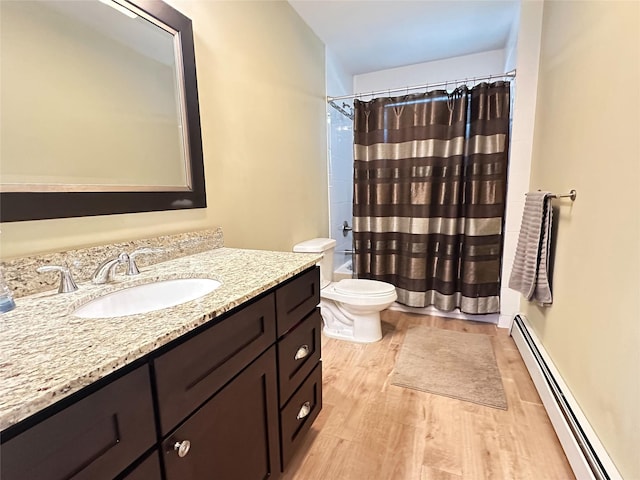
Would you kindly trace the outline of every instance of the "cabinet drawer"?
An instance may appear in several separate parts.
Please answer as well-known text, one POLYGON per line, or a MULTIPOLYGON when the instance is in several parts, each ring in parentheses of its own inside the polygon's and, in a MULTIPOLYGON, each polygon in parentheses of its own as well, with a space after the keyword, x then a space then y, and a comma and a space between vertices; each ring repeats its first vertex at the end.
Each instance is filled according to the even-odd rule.
POLYGON ((282 469, 284 471, 290 460, 322 408, 322 381, 321 362, 319 362, 313 371, 297 391, 296 391, 287 404, 281 411, 280 421, 281 431, 282 469))
POLYGON ((275 342, 275 302, 273 293, 240 310, 209 329, 202 332, 154 360, 158 397, 159 412, 162 434, 166 433, 216 392, 262 352, 275 342))
POLYGON ((153 414, 153 406, 148 367, 144 366, 120 378, 50 417, 2 445, 1 479, 6 480, 42 479, 53 480, 64 479, 111 480, 154 444, 156 435, 153 414))
POLYGON ((317 364, 321 356, 321 348, 320 333, 322 321, 319 309, 316 308, 313 312, 297 326, 288 332, 284 338, 279 341, 277 350, 278 354, 279 389, 281 406, 285 404, 291 395, 300 385, 317 364))
POLYGON ((276 303, 278 319, 278 337, 281 336, 305 317, 320 303, 320 283, 319 268, 316 267, 308 271, 293 279, 279 288, 276 292, 276 303))
POLYGON ((162 449, 167 480, 197 480, 210 479, 233 480, 254 480, 275 479, 279 474, 278 414, 275 359, 275 346, 264 353, 218 393, 198 410, 166 439, 162 449), (183 446, 189 441, 189 447, 180 458, 178 447, 183 446))

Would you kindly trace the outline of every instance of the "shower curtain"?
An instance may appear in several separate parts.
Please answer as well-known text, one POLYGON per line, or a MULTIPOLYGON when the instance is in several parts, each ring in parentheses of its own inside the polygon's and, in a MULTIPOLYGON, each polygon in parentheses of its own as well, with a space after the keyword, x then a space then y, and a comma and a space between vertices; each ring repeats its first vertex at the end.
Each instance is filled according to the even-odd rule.
POLYGON ((460 310, 471 315, 499 312, 500 277, 503 219, 505 207, 510 98, 508 82, 483 83, 472 88, 460 87, 450 94, 443 90, 389 98, 377 98, 367 102, 355 100, 354 137, 354 241, 357 277, 389 282, 397 287, 399 302, 412 307, 434 306, 442 311, 460 310))

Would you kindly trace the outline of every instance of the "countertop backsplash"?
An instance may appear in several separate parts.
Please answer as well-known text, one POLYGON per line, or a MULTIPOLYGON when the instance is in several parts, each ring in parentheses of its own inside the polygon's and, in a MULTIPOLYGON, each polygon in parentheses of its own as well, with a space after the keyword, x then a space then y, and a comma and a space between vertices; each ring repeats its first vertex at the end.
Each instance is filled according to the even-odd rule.
POLYGON ((45 265, 54 265, 65 266, 69 268, 76 282, 89 281, 98 264, 109 258, 115 258, 122 252, 130 253, 137 249, 148 247, 161 250, 159 252, 141 255, 136 258, 137 266, 142 267, 225 246, 221 226, 206 230, 169 235, 110 244, 6 260, 1 261, 5 279, 15 298, 56 289, 60 281, 57 272, 37 273, 36 268, 45 265))

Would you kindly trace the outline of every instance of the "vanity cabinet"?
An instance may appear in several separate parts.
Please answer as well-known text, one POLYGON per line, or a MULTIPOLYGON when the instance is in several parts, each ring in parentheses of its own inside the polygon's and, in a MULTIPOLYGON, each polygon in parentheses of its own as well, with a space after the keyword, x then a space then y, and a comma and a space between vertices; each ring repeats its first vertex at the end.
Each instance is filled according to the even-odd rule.
POLYGON ((273 292, 234 313, 215 325, 201 332, 153 360, 157 389, 161 434, 165 434, 189 414, 202 404, 270 346, 275 343, 275 301, 273 292))
POLYGON ((284 406, 284 404, 298 388, 319 362, 321 357, 320 344, 320 330, 322 323, 320 312, 316 309, 307 316, 299 325, 281 338, 278 343, 278 371, 280 406, 284 406))
POLYGON ((213 478, 228 480, 277 479, 287 465, 322 407, 319 294, 319 269, 314 267, 149 354, 127 373, 113 372, 114 380, 102 379, 106 385, 99 389, 91 386, 76 396, 81 399, 50 416, 40 412, 41 422, 2 443, 1 479, 6 480, 44 479, 201 480, 213 478))
POLYGON ((322 382, 321 363, 317 363, 312 372, 281 410, 280 421, 280 428, 282 452, 282 466, 283 472, 307 433, 322 407, 322 382))
POLYGON ((148 365, 143 365, 37 424, 31 428, 2 444, 1 448, 0 477, 4 480, 60 480, 64 479, 85 480, 111 480, 154 445, 156 436, 152 405, 152 395, 148 365))
POLYGON ((163 434, 179 418, 189 414, 193 406, 215 392, 236 373, 235 378, 198 409, 164 439, 162 449, 167 480, 196 480, 210 478, 246 480, 276 478, 286 467, 322 407, 322 393, 320 337, 321 317, 317 306, 319 302, 319 271, 315 267, 277 287, 274 292, 234 313, 228 318, 154 360, 159 409, 163 434), (185 441, 190 445, 188 450, 178 454, 185 441))
POLYGON ((275 292, 278 328, 278 365, 280 420, 281 458, 281 469, 284 471, 322 407, 322 385, 320 332, 322 321, 318 306, 320 299, 320 277, 316 268, 295 278, 282 286, 275 292))
POLYGON ((277 478, 279 474, 279 445, 278 414, 275 363, 275 347, 272 346, 168 437, 162 445, 167 480, 200 480, 209 479, 242 480, 277 478), (189 450, 183 457, 178 456, 180 447, 185 441, 191 442, 189 450))
POLYGON ((129 473, 118 478, 118 480, 157 480, 162 479, 160 465, 160 460, 157 451, 154 451, 129 473))
POLYGON ((319 267, 315 267, 281 285, 276 291, 277 327, 278 338, 282 336, 315 309, 320 302, 320 286, 319 267))

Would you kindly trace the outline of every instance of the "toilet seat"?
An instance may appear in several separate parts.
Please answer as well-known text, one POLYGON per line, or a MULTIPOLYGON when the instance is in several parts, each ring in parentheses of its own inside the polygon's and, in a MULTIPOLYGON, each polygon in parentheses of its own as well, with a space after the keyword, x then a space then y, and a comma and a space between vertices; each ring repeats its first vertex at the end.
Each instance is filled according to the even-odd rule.
POLYGON ((335 284, 334 288, 336 292, 344 295, 353 296, 384 297, 395 292, 395 287, 391 284, 375 280, 361 279, 343 279, 335 284))
POLYGON ((396 300, 397 296, 394 286, 380 281, 361 279, 344 279, 335 283, 331 283, 320 291, 321 297, 327 299, 353 306, 381 306, 389 304, 396 300))

